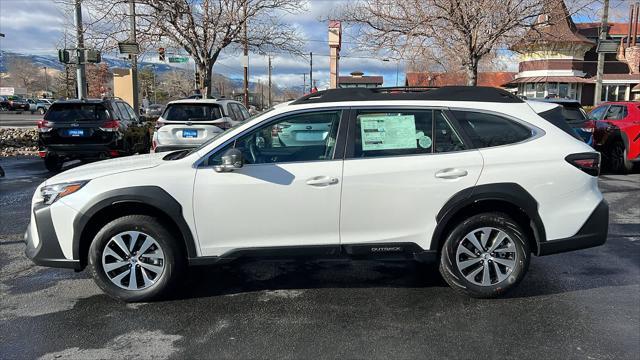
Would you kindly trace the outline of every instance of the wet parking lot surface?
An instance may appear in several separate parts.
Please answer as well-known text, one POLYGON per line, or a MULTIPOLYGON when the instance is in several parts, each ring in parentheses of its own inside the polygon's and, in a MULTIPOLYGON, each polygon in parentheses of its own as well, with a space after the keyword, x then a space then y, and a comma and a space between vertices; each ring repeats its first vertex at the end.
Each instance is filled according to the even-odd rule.
POLYGON ((8 175, 0 180, 0 359, 183 358, 401 358, 638 359, 640 351, 640 174, 601 176, 600 186, 611 207, 609 239, 602 247, 532 259, 528 274, 518 288, 502 299, 480 300, 466 298, 449 289, 433 267, 407 263, 371 261, 243 261, 221 266, 192 269, 183 290, 170 300, 151 303, 127 304, 111 299, 102 293, 85 272, 35 266, 25 258, 22 235, 28 223, 30 199, 36 186, 49 176, 38 158, 2 158, 0 164, 8 175))

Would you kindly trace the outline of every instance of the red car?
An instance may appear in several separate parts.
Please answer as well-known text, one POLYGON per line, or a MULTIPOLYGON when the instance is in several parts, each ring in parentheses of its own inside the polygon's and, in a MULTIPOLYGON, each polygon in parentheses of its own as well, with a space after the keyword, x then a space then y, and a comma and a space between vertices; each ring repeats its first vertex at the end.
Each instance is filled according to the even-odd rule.
POLYGON ((608 102, 600 105, 592 110, 589 114, 589 120, 585 125, 585 130, 593 132, 593 147, 602 153, 603 161, 603 166, 607 167, 614 172, 623 173, 629 173, 633 168, 634 164, 640 163, 640 102, 608 102))

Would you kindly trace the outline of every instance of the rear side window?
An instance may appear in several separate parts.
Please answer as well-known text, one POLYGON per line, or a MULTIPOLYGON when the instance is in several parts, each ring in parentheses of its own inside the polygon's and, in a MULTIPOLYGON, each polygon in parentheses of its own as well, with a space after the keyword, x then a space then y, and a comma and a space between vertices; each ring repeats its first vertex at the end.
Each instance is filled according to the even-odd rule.
POLYGON ((615 105, 611 105, 607 111, 606 113, 605 120, 621 120, 625 118, 626 116, 626 106, 615 105))
POLYGON ((387 109, 383 110, 364 110, 357 113, 354 148, 354 158, 369 157, 396 156, 424 154, 464 150, 464 145, 460 138, 442 112, 437 110, 399 110, 387 109))
POLYGON ((183 104, 177 103, 168 105, 162 117, 166 120, 173 121, 189 121, 193 122, 200 121, 208 121, 222 118, 222 114, 220 106, 216 104, 183 104))
POLYGON ((608 105, 603 105, 605 106, 598 107, 592 110, 588 116, 588 119, 593 120, 602 120, 608 107, 608 105))
POLYGON ((121 115, 121 119, 127 121, 133 120, 132 119, 124 104, 125 103, 118 102, 116 103, 115 103, 121 115))
POLYGON ((62 103, 56 103, 51 106, 45 117, 46 120, 54 122, 62 122, 66 121, 70 122, 87 121, 102 121, 109 120, 110 118, 108 110, 101 104, 62 103))
POLYGON ((464 130, 469 136, 476 147, 481 148, 497 146, 515 143, 526 140, 532 136, 532 131, 526 127, 514 121, 495 115, 486 113, 467 111, 451 111, 464 130))

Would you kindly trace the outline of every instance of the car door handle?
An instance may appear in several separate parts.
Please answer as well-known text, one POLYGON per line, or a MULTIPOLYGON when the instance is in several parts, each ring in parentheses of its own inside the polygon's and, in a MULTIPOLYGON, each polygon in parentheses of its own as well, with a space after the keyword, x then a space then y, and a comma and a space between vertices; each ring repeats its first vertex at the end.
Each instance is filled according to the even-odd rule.
POLYGON ((309 178, 306 182, 307 185, 313 186, 320 187, 337 184, 339 181, 338 179, 334 177, 322 176, 317 176, 315 177, 309 178))
POLYGON ((435 173, 435 177, 437 178, 448 179, 454 179, 466 176, 468 175, 468 171, 461 169, 444 169, 435 173))

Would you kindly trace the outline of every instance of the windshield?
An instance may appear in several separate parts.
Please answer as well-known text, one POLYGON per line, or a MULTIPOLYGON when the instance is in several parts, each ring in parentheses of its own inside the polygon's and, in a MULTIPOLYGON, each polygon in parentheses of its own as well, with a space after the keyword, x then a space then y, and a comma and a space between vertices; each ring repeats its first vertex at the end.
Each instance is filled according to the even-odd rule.
POLYGON ((71 122, 78 121, 89 121, 93 120, 104 121, 111 119, 107 110, 102 104, 63 103, 52 104, 44 119, 52 122, 63 121, 71 122))
POLYGON ((206 121, 220 119, 222 116, 221 107, 216 104, 201 104, 177 103, 168 105, 162 117, 166 120, 171 121, 206 121))

